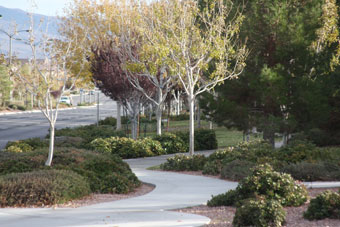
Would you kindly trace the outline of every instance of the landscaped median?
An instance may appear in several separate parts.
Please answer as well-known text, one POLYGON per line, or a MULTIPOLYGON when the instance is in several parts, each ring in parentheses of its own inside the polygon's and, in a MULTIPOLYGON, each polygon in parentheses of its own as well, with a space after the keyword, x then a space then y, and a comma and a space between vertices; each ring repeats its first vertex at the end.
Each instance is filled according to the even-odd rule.
MULTIPOLYGON (((129 193, 138 188, 141 184, 129 167, 122 159, 148 157, 181 152, 186 152, 189 144, 184 140, 188 138, 188 133, 184 132, 176 134, 166 133, 161 136, 148 137, 135 140, 125 137, 124 132, 115 130, 115 118, 108 118, 100 122, 100 126, 90 125, 56 130, 55 151, 52 166, 47 168, 44 164, 48 153, 49 139, 32 138, 24 140, 8 142, 6 148, 0 152, 0 207, 7 207, 48 206, 67 202, 75 199, 79 199, 92 193, 129 193)), ((200 149, 213 149, 217 147, 216 137, 213 130, 203 130, 196 131, 200 135, 195 142, 200 149)))
POLYGON ((158 168, 165 170, 176 171, 195 171, 201 174, 214 175, 226 180, 240 181, 238 187, 223 194, 214 197, 206 203, 210 208, 203 207, 184 209, 184 211, 205 214, 214 219, 214 215, 219 217, 220 226, 283 226, 287 222, 291 224, 295 221, 297 226, 306 226, 303 217, 309 220, 323 219, 327 218, 338 219, 337 221, 319 221, 316 226, 325 226, 330 222, 339 226, 340 195, 334 191, 326 191, 312 199, 309 206, 307 202, 309 198, 307 190, 301 181, 340 181, 340 148, 319 148, 306 141, 292 141, 290 145, 279 149, 274 149, 264 141, 256 141, 249 143, 243 143, 237 146, 214 152, 208 157, 198 154, 193 156, 177 155, 171 157, 158 168), (223 210, 228 205, 237 209, 226 209, 225 218, 211 213, 221 211, 214 208, 221 205, 223 210), (232 215, 226 214, 228 211, 232 215))

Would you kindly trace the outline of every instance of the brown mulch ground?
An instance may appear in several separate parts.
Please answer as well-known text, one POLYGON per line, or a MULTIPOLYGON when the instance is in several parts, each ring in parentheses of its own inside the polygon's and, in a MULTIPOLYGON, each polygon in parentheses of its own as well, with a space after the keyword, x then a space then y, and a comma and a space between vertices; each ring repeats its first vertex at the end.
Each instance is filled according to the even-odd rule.
MULTIPOLYGON (((91 194, 81 199, 69 201, 69 202, 62 204, 53 205, 49 206, 44 206, 44 208, 52 207, 55 208, 75 208, 83 206, 93 205, 94 204, 108 202, 120 200, 139 196, 146 194, 152 191, 155 187, 149 184, 144 184, 144 182, 141 186, 134 191, 127 194, 91 194)), ((32 207, 36 208, 36 206, 29 206, 32 207)))
MULTIPOLYGON (((210 224, 204 226, 208 227, 232 227, 232 223, 236 208, 223 206, 224 207, 210 207, 203 205, 199 206, 175 210, 179 212, 190 213, 205 216, 210 218, 211 220, 210 224)), ((288 207, 284 208, 286 212, 286 222, 284 226, 291 227, 340 227, 340 219, 325 219, 317 221, 309 221, 303 218, 303 212, 307 210, 309 202, 304 205, 299 207, 288 207)), ((315 197, 322 192, 326 190, 331 190, 337 192, 339 191, 339 188, 332 188, 330 189, 308 189, 309 194, 311 198, 315 197)), ((220 178, 217 176, 212 176, 204 175, 198 171, 185 171, 180 173, 194 175, 201 175, 216 178, 220 178)))

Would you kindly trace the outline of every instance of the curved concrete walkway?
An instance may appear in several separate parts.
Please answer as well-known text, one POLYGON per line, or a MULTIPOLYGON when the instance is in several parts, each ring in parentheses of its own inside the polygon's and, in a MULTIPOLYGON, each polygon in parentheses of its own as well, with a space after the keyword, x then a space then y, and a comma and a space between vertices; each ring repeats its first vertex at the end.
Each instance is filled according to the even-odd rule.
POLYGON ((145 168, 163 163, 168 156, 159 156, 150 158, 127 160, 133 170, 141 181, 156 185, 156 188, 151 192, 145 195, 128 199, 104 203, 78 208, 62 208, 57 209, 47 208, 18 208, 0 209, 0 226, 3 227, 42 227, 46 226, 51 227, 78 226, 116 226, 146 227, 179 226, 201 226, 210 222, 209 218, 197 215, 168 211, 174 209, 205 204, 210 197, 225 192, 236 187, 238 183, 224 181, 206 177, 187 175, 167 172, 149 171, 145 168))

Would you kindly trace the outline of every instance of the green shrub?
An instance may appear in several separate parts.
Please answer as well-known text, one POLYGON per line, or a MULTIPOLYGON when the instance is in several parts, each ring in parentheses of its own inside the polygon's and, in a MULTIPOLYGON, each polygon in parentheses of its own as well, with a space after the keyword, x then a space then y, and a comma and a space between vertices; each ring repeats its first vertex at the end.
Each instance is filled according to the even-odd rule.
POLYGON ((180 114, 178 115, 171 115, 170 118, 171 121, 184 121, 189 120, 189 114, 180 114))
MULTIPOLYGON (((214 130, 204 129, 197 129, 199 130, 195 130, 194 142, 195 144, 195 150, 210 150, 217 149, 218 146, 215 132, 214 130)), ((176 132, 175 134, 182 139, 185 144, 187 152, 189 149, 189 132, 176 132)))
POLYGON ((90 193, 90 189, 89 185, 83 177, 71 171, 61 170, 41 170, 32 172, 11 174, 0 176, 0 207, 13 206, 19 207, 35 205, 51 205, 65 202, 74 199, 80 198, 90 193))
POLYGON ((255 199, 253 198, 243 201, 241 206, 237 207, 235 215, 233 221, 233 226, 237 227, 250 226, 262 227, 273 226, 282 226, 285 221, 286 214, 282 206, 278 201, 274 200, 268 200, 264 197, 259 197, 255 199))
POLYGON ((21 141, 9 141, 6 146, 5 151, 12 152, 29 152, 33 150, 33 147, 26 143, 27 142, 21 141))
POLYGON ((306 212, 304 212, 304 218, 308 219, 309 220, 316 220, 323 219, 327 218, 340 219, 340 195, 337 193, 328 190, 320 194, 315 198, 310 201, 310 204, 306 212))
POLYGON ((282 174, 274 171, 270 165, 266 164, 264 165, 260 165, 254 168, 249 176, 241 180, 238 185, 236 189, 237 197, 239 201, 251 198, 255 198, 258 196, 264 196, 269 200, 273 199, 278 201, 284 206, 299 206, 305 203, 308 197, 308 193, 305 187, 301 185, 296 184, 291 176, 287 174, 282 174))
POLYGON ((215 132, 214 130, 206 129, 197 129, 199 130, 195 130, 195 138, 198 138, 196 139, 195 140, 195 150, 210 150, 217 149, 218 145, 215 132))
MULTIPOLYGON (((127 188, 131 191, 141 184, 132 172, 130 168, 121 158, 116 155, 107 154, 103 154, 91 151, 83 150, 72 148, 56 148, 55 151, 52 166, 54 169, 65 170, 71 170, 83 176, 90 185, 92 191, 106 193, 110 192, 125 193, 127 188), (118 181, 113 181, 115 179, 118 181), (125 183, 120 183, 122 181, 125 183)), ((0 152, 0 175, 5 175, 11 173, 18 173, 27 172, 49 168, 44 165, 48 152, 46 147, 45 149, 35 151, 27 153, 18 153, 0 152)))
POLYGON ((255 165, 255 163, 245 160, 241 160, 237 159, 222 165, 221 174, 221 178, 223 179, 227 179, 237 181, 241 180, 250 174, 251 174, 251 170, 255 165))
POLYGON ((255 167, 250 175, 242 180, 237 188, 237 190, 242 198, 244 199, 253 197, 257 195, 262 195, 269 199, 273 199, 277 200, 284 206, 299 206, 305 203, 308 197, 308 193, 306 189, 303 185, 299 185, 295 183, 293 178, 287 174, 282 174, 273 170, 271 166, 267 164, 255 167))
POLYGON ((303 181, 325 181, 340 180, 340 167, 338 163, 331 162, 327 162, 319 161, 320 162, 312 163, 306 162, 302 162, 294 164, 288 164, 281 168, 281 171, 289 174, 295 179, 303 181))
POLYGON ((107 125, 114 126, 114 128, 117 124, 117 119, 113 117, 108 117, 104 119, 99 121, 99 123, 98 121, 99 125, 107 125))
POLYGON ((146 138, 138 140, 134 140, 130 138, 120 137, 122 138, 116 137, 110 137, 112 138, 101 139, 101 138, 93 140, 90 144, 93 150, 103 153, 109 153, 116 154, 125 159, 143 157, 148 157, 152 156, 165 154, 164 150, 159 142, 151 139, 152 138, 146 138))
POLYGON ((209 155, 208 159, 211 161, 218 160, 222 161, 225 158, 231 156, 229 155, 233 155, 233 151, 234 149, 233 147, 229 147, 224 150, 218 150, 216 151, 210 155, 209 155))
POLYGON ((221 194, 220 194, 216 196, 212 196, 212 199, 207 202, 207 206, 211 207, 222 206, 232 206, 237 203, 238 199, 238 194, 236 190, 230 190, 225 193, 221 194))
POLYGON ((214 160, 212 161, 210 160, 206 162, 203 168, 203 172, 202 172, 203 174, 214 175, 219 175, 221 172, 222 165, 220 160, 214 160))
POLYGON ((179 137, 174 134, 170 133, 164 133, 164 134, 153 137, 153 139, 160 142, 163 148, 167 154, 180 153, 188 152, 187 151, 186 146, 183 140, 179 137))
POLYGON ((299 140, 294 140, 287 145, 279 149, 277 153, 277 158, 283 161, 285 161, 289 163, 296 163, 307 160, 318 159, 321 155, 317 153, 320 151, 315 145, 307 141, 299 140))
POLYGON ((164 170, 184 171, 195 171, 202 170, 207 160, 207 158, 203 155, 199 155, 199 154, 191 156, 184 155, 180 154, 181 155, 176 155, 167 159, 166 163, 161 164, 160 168, 164 170))
POLYGON ((326 146, 330 144, 330 138, 331 138, 330 134, 323 130, 318 128, 313 128, 307 132, 307 136, 308 140, 312 141, 315 144, 319 146, 326 146))
MULTIPOLYGON (((122 137, 126 135, 121 131, 116 131, 113 126, 103 125, 99 126, 93 125, 85 125, 87 126, 82 126, 74 128, 65 128, 57 130, 55 130, 55 136, 58 137, 62 136, 71 137, 79 137, 83 139, 81 146, 76 148, 84 148, 86 149, 91 147, 90 144, 92 141, 98 138, 120 137, 122 137)), ((49 138, 48 135, 47 138, 49 138)))

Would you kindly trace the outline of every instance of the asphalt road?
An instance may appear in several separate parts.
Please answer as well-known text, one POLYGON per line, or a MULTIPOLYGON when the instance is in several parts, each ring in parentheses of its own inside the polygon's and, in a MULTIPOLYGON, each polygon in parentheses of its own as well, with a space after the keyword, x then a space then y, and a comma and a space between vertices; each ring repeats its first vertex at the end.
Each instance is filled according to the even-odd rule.
MULTIPOLYGON (((8 141, 24 139, 35 137, 44 137, 48 134, 49 125, 48 121, 40 111, 31 113, 25 112, 15 114, 5 115, 0 115, 0 149, 4 148, 8 141)), ((97 119, 97 106, 91 106, 89 107, 80 107, 69 109, 59 109, 58 116, 56 126, 57 129, 68 127, 73 127, 90 124, 96 123, 97 119)), ((109 116, 116 116, 116 103, 107 97, 100 93, 100 106, 99 104, 100 119, 103 119, 109 116)), ((77 97, 72 98, 77 100, 77 97)))

